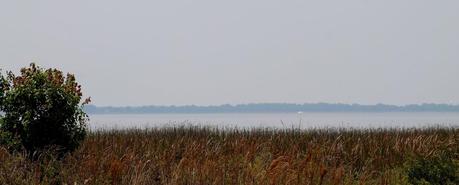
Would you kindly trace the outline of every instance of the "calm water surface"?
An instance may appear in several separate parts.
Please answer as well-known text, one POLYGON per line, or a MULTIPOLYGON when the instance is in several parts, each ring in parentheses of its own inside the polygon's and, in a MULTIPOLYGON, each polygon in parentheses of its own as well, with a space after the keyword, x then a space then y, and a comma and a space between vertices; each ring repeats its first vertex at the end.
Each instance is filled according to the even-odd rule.
POLYGON ((418 128, 434 126, 451 127, 459 127, 459 113, 432 113, 429 112, 425 113, 245 113, 181 114, 152 114, 98 115, 90 115, 90 129, 93 130, 143 128, 181 126, 199 125, 215 127, 223 129, 230 129, 237 128, 241 129, 260 128, 275 128, 279 129, 298 128, 302 129, 321 128, 418 128))

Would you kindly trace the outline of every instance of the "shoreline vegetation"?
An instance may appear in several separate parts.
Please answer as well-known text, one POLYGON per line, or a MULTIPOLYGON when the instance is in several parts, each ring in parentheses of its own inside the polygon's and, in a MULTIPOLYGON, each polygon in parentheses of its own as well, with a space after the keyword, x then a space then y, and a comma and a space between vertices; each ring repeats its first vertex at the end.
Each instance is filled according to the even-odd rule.
POLYGON ((206 106, 187 105, 181 106, 157 106, 153 105, 149 106, 128 106, 124 107, 102 106, 89 105, 85 106, 85 112, 89 114, 137 114, 160 113, 266 113, 307 112, 459 112, 459 105, 443 104, 414 104, 401 106, 382 104, 371 105, 351 104, 314 103, 297 104, 281 103, 255 103, 251 104, 244 104, 230 105, 230 104, 206 106))
POLYGON ((187 127, 154 128, 142 130, 112 130, 91 132, 76 151, 59 160, 45 152, 39 155, 40 160, 31 161, 22 153, 10 153, 5 149, 0 147, 0 184, 407 184, 421 183, 427 180, 457 184, 459 180, 458 168, 459 160, 459 128, 385 129, 354 130, 350 129, 280 130, 261 129, 247 130, 221 130, 196 126, 187 127))

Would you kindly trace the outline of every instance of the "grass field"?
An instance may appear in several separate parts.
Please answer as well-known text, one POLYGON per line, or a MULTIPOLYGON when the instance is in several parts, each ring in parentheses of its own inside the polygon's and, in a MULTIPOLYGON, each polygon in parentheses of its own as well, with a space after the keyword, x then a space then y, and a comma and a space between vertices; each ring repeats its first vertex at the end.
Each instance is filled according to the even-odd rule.
POLYGON ((95 132, 91 133, 78 150, 59 161, 50 155, 42 154, 37 162, 30 161, 22 154, 11 154, 0 147, 0 184, 408 184, 416 173, 416 165, 429 174, 439 172, 428 172, 433 166, 447 166, 438 168, 457 178, 459 176, 458 171, 454 171, 459 159, 459 128, 406 129, 402 130, 387 129, 363 130, 280 130, 222 131, 198 127, 182 127, 145 130, 134 130, 95 132))

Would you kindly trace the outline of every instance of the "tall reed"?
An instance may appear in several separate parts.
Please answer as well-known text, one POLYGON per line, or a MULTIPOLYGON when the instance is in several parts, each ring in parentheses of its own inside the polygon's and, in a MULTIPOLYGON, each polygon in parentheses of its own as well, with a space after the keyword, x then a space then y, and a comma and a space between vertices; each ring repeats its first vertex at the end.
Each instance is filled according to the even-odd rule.
POLYGON ((29 161, 22 153, 11 154, 0 147, 0 184, 174 184, 401 184, 406 183, 406 176, 403 171, 404 164, 412 157, 427 157, 448 153, 459 161, 459 128, 393 129, 379 129, 357 130, 350 129, 284 130, 257 129, 249 130, 221 130, 203 127, 172 127, 143 130, 117 130, 92 132, 79 149, 62 160, 58 160, 50 156, 43 156, 43 160, 35 162, 29 161))

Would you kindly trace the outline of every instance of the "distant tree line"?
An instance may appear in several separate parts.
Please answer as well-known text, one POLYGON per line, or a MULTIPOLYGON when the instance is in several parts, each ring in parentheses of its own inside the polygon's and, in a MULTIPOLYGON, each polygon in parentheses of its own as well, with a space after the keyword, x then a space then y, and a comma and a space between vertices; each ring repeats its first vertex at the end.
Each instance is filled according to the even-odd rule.
POLYGON ((350 104, 313 103, 300 104, 278 103, 258 103, 254 104, 247 104, 231 105, 227 104, 216 106, 198 106, 194 105, 178 106, 150 106, 128 107, 99 107, 92 105, 85 106, 85 111, 90 114, 133 114, 156 113, 272 113, 303 112, 459 112, 459 105, 439 104, 416 104, 400 106, 381 104, 372 105, 350 104))

